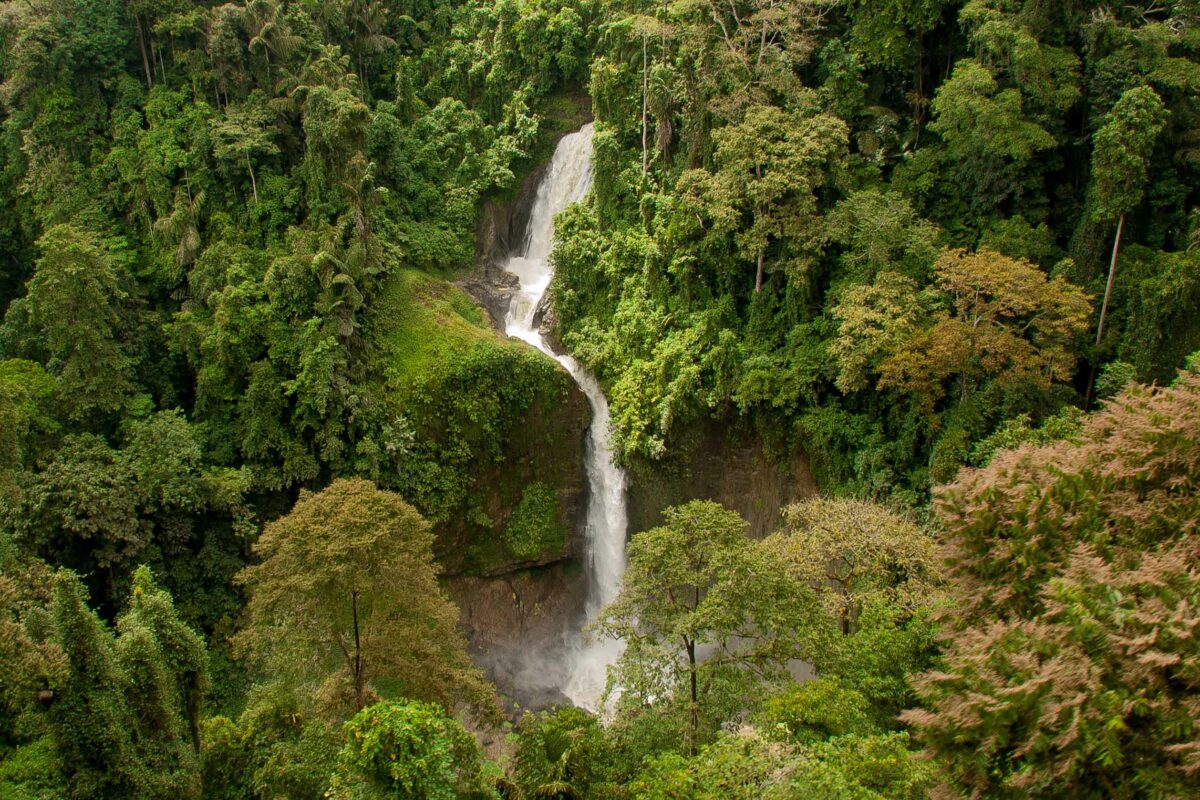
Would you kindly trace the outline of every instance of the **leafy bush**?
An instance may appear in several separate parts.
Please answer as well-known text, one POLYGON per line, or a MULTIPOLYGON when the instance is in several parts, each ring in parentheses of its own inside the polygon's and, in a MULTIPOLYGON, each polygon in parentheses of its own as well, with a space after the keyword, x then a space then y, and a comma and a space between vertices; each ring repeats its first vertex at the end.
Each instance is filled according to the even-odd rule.
POLYGON ((411 701, 382 702, 364 709, 344 725, 345 744, 339 756, 330 796, 342 800, 369 800, 400 797, 405 800, 456 800, 466 794, 488 796, 482 784, 481 758, 478 744, 459 722, 447 717, 437 706, 411 701))
POLYGON ((514 510, 504 530, 504 542, 510 553, 519 558, 530 559, 545 553, 561 549, 566 543, 567 527, 563 520, 557 494, 553 487, 541 481, 535 481, 525 487, 521 499, 514 510))

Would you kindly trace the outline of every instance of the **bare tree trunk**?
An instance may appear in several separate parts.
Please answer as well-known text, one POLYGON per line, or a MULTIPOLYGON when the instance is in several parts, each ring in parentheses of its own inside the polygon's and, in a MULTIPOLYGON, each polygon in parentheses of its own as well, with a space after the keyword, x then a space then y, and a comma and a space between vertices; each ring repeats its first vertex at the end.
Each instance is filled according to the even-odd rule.
POLYGON ((361 711, 365 704, 365 695, 362 671, 362 663, 358 611, 358 592, 352 592, 353 622, 354 628, 355 650, 353 669, 353 676, 355 695, 356 709, 361 711))
POLYGON ((641 132, 642 146, 642 173, 643 177, 647 175, 648 169, 647 139, 648 121, 648 86, 647 35, 643 32, 643 79, 642 128, 641 132))
POLYGON ((255 203, 258 204, 259 200, 257 192, 255 175, 253 169, 248 153, 246 155, 246 161, 252 186, 252 190, 255 203))
POLYGON ((143 29, 140 16, 135 15, 135 21, 137 26, 138 42, 144 69, 147 87, 149 90, 153 85, 152 73, 147 54, 146 45, 144 39, 143 29))
POLYGON ((158 65, 161 79, 164 84, 167 82, 165 70, 165 60, 163 54, 163 48, 152 48, 152 52, 157 54, 158 65))
POLYGON ((1113 286, 1125 218, 1123 213, 1119 219, 1118 226, 1114 241, 1104 297, 1102 305, 1095 344, 1099 345, 1102 339, 1108 306, 1113 286))
POLYGON ((761 292, 764 280, 764 270, 765 248, 760 247, 758 251, 757 258, 756 278, 755 287, 755 293, 761 292))
POLYGON ((687 639, 687 649, 689 661, 690 685, 690 703, 689 734, 687 747, 689 756, 695 756, 697 752, 698 720, 699 705, 698 701, 697 668, 695 648, 695 640, 687 639))
MULTIPOLYGON (((1098 347, 1102 340, 1109 302, 1113 285, 1125 219, 1126 215, 1122 214, 1119 219, 1117 231, 1114 240, 1109 271, 1098 324, 1095 343, 1098 347)), ((1085 408, 1091 408, 1097 374, 1097 368, 1094 361, 1090 371, 1085 397, 1085 408)))

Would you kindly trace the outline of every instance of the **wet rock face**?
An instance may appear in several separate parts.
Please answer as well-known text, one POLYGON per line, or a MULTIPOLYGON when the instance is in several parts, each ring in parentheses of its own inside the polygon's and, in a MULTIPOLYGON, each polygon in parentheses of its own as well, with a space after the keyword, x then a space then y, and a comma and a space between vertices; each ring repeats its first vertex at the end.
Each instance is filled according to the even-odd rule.
POLYGON ((694 499, 712 499, 741 514, 750 524, 749 534, 754 538, 762 538, 778 528, 782 509, 790 503, 817 495, 817 487, 805 455, 798 451, 783 461, 768 456, 757 436, 748 431, 731 430, 728 425, 712 422, 694 429, 689 442, 664 463, 634 465, 630 472, 630 487, 628 500, 630 531, 633 535, 662 523, 662 509, 694 499))
POLYGON ((518 283, 517 277, 501 268, 508 256, 523 246, 538 186, 550 164, 546 163, 532 171, 521 183, 514 198, 507 202, 489 201, 482 207, 476 231, 476 270, 458 284, 487 310, 494 329, 503 334, 511 296, 518 283))
POLYGON ((510 715, 515 719, 525 710, 537 710, 571 704, 555 687, 559 665, 549 658, 559 651, 567 625, 584 616, 585 576, 583 571, 569 564, 561 563, 547 567, 514 573, 501 577, 457 577, 446 581, 447 592, 460 608, 460 623, 467 637, 469 652, 500 690, 510 715), (539 660, 538 654, 545 654, 547 660, 539 660))
POLYGON ((435 554, 446 577, 467 575, 484 578, 504 578, 513 573, 579 558, 583 554, 587 487, 583 464, 585 436, 590 417, 586 399, 564 373, 561 392, 557 397, 537 401, 511 431, 500 463, 484 469, 474 483, 486 521, 455 518, 436 526, 435 554), (561 546, 523 557, 513 554, 504 543, 505 533, 526 488, 537 482, 551 487, 557 496, 558 517, 568 532, 561 546))

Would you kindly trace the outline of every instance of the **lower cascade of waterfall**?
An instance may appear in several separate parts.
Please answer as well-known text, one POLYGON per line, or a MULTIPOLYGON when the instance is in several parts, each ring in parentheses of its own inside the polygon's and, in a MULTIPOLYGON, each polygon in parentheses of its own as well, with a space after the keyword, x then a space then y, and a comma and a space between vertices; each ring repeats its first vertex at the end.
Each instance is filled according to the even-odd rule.
MULTIPOLYGON (((589 488, 586 518, 587 619, 590 623, 617 594, 625 566, 627 519, 625 502, 626 476, 613 460, 609 437, 609 416, 607 400, 598 382, 573 358, 553 352, 542 338, 535 322, 535 314, 554 273, 549 257, 552 248, 554 216, 583 197, 590 186, 593 126, 589 124, 559 141, 549 168, 538 187, 523 246, 507 262, 505 269, 520 278, 520 289, 513 297, 506 323, 507 335, 524 340, 559 361, 567 370, 588 399, 592 414, 585 450, 586 472, 589 488)), ((609 639, 588 640, 578 632, 570 632, 564 644, 558 688, 575 704, 594 711, 605 687, 607 667, 619 657, 623 643, 609 639)))

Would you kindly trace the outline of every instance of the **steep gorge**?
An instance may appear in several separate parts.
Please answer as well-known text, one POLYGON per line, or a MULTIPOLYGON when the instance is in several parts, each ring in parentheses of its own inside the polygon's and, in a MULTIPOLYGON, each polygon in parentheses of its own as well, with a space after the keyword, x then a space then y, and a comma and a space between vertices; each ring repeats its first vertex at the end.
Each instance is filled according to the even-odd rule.
POLYGON ((564 547, 544 553, 537 562, 502 561, 486 572, 462 571, 448 580, 448 587, 459 606, 473 653, 506 695, 528 708, 568 701, 593 706, 603 686, 604 667, 620 652, 610 643, 587 642, 578 631, 618 589, 625 535, 657 525, 663 507, 697 498, 714 499, 742 513, 751 522, 751 534, 757 538, 774 529, 783 506, 817 491, 805 456, 798 452, 785 459, 768 454, 758 436, 713 424, 695 427, 689 446, 662 463, 638 463, 630 479, 611 463, 607 438, 607 406, 600 385, 563 351, 555 336, 550 298, 545 296, 552 274, 549 258, 554 213, 582 198, 590 182, 590 165, 579 160, 590 153, 591 124, 559 141, 554 159, 529 173, 511 203, 486 203, 477 228, 477 269, 458 284, 485 309, 494 327, 552 357, 575 379, 560 405, 538 406, 513 428, 513 455, 505 461, 529 474, 544 473, 548 466, 561 477, 574 470, 582 490, 564 501, 574 525, 564 547), (529 430, 568 424, 573 432, 581 417, 589 432, 583 447, 541 446, 529 430), (585 395, 590 409, 581 415, 579 405, 585 395))

